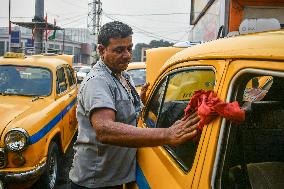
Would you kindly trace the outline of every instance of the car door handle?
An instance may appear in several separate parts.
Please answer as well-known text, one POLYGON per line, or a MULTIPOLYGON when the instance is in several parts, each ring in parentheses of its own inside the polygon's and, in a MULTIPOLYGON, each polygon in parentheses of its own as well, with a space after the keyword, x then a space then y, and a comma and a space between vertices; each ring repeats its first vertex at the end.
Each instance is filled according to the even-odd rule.
POLYGON ((68 96, 71 97, 74 95, 71 93, 69 93, 68 96))

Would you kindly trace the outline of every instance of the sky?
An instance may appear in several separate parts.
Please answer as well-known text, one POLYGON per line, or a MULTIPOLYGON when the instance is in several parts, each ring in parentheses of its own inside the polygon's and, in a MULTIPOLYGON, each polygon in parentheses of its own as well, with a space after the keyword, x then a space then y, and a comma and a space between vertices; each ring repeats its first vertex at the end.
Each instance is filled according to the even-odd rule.
MULTIPOLYGON (((133 40, 134 44, 139 43, 148 43, 152 40, 161 40, 161 39, 172 42, 188 41, 190 10, 190 0, 101 0, 103 12, 102 15, 102 24, 114 20, 121 21, 131 26, 134 30, 133 40)), ((47 13, 48 21, 52 24, 56 18, 56 25, 66 28, 87 28, 88 22, 88 4, 93 0, 45 0, 45 13, 47 13)), ((35 9, 35 0, 11 0, 11 21, 31 21, 34 15, 35 9)), ((8 26, 8 10, 9 0, 0 0, 0 27, 8 26)))

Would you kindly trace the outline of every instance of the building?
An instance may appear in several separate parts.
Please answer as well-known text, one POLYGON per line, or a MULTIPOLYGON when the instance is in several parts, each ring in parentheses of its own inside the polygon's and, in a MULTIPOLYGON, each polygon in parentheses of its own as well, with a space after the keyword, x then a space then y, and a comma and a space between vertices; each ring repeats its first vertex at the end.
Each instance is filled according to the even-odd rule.
POLYGON ((218 38, 218 35, 222 37, 227 35, 229 32, 238 31, 239 26, 244 19, 253 18, 276 18, 280 23, 283 28, 284 24, 284 0, 191 0, 191 16, 190 23, 192 28, 189 37, 189 41, 207 41, 212 40, 218 38))
MULTIPOLYGON (((93 40, 88 29, 76 28, 66 28, 65 31, 61 31, 60 30, 56 31, 56 36, 54 40, 44 40, 43 48, 45 52, 56 52, 61 53, 70 54, 74 55, 74 63, 92 64, 92 59, 91 54, 94 40, 93 40)), ((34 54, 34 48, 32 42, 32 30, 27 28, 17 26, 12 28, 13 31, 20 31, 21 41, 19 50, 28 54, 34 54)), ((3 56, 4 53, 9 51, 10 45, 9 31, 8 27, 0 27, 0 56, 3 56)), ((49 35, 53 35, 51 31, 49 35)))

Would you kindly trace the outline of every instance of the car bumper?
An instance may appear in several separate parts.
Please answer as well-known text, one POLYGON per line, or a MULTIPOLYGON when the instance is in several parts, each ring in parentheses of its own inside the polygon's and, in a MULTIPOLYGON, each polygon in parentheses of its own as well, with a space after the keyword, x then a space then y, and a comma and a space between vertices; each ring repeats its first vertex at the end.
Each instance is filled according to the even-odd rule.
POLYGON ((40 177, 40 176, 44 171, 46 166, 46 162, 43 162, 33 168, 29 170, 24 171, 10 172, 6 172, 0 171, 0 180, 6 184, 13 183, 20 183, 29 182, 34 180, 40 177))
POLYGON ((84 78, 77 78, 77 82, 80 83, 82 82, 84 78))

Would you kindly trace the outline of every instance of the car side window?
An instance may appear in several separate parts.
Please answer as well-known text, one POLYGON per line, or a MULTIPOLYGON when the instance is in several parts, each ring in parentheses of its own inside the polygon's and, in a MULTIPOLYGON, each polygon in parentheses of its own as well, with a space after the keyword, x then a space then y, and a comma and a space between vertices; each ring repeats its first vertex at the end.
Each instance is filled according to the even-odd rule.
POLYGON ((66 70, 68 81, 71 87, 72 86, 76 83, 76 80, 74 76, 74 71, 69 67, 71 66, 67 66, 66 69, 66 70))
POLYGON ((57 76, 56 81, 56 93, 59 94, 67 90, 67 84, 65 74, 64 69, 65 68, 61 67, 57 69, 56 76, 57 76))
POLYGON ((158 115, 160 107, 161 107, 166 85, 167 78, 165 78, 158 87, 154 93, 154 94, 151 99, 151 100, 147 107, 148 108, 144 117, 144 119, 148 127, 156 127, 158 115))
MULTIPOLYGON (((149 127, 166 128, 170 127, 173 123, 184 116, 184 111, 191 97, 195 91, 203 89, 204 90, 213 90, 215 82, 215 76, 214 71, 210 70, 202 70, 198 69, 196 70, 190 69, 192 70, 185 70, 173 73, 167 76, 161 83, 156 90, 152 97, 147 110, 145 113, 144 120, 147 126, 149 127)), ((175 146, 166 145, 164 147, 169 153, 177 162, 184 171, 190 171, 195 155, 198 143, 194 141, 189 141, 181 145, 175 146)))

